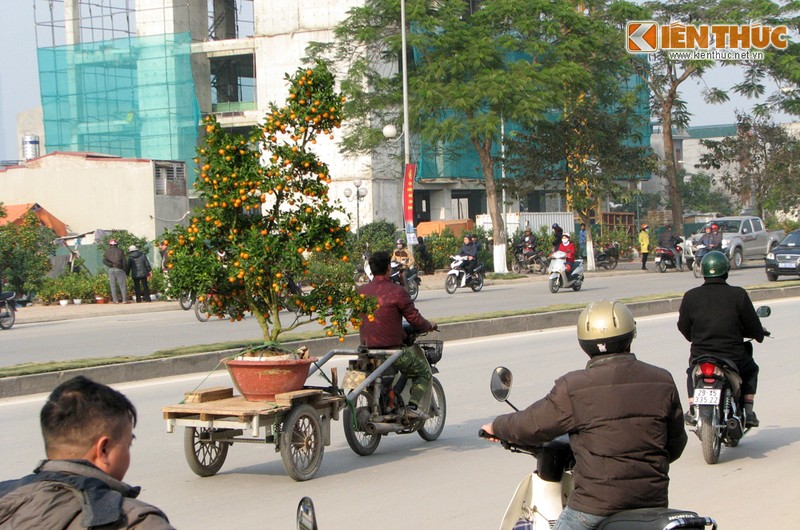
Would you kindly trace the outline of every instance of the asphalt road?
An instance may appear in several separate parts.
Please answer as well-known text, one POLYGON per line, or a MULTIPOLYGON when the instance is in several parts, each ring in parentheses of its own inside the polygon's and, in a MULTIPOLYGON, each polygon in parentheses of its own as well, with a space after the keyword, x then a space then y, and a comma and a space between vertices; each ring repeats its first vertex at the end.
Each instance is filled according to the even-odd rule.
MULTIPOLYGON (((476 438, 477 430, 484 422, 511 409, 491 398, 487 385, 492 368, 501 364, 513 369, 515 377, 511 401, 521 408, 545 394, 559 374, 583 367, 587 359, 577 346, 573 327, 447 343, 440 369, 448 405, 447 425, 440 440, 425 443, 417 435, 384 437, 374 456, 358 457, 346 445, 340 421, 332 423, 332 445, 327 447, 319 474, 312 481, 296 483, 286 475, 272 446, 234 444, 219 475, 202 479, 191 473, 183 457, 182 433, 166 434, 160 407, 177 402, 203 379, 204 374, 118 385, 137 405, 140 414, 127 481, 144 487, 140 498, 164 508, 176 527, 198 529, 235 528, 293 529, 295 506, 304 494, 314 499, 321 528, 384 529, 495 529, 519 480, 534 467, 530 458, 504 451, 500 446, 476 438)), ((800 410, 796 405, 800 387, 795 349, 800 336, 796 321, 800 300, 789 299, 771 302, 773 314, 764 322, 775 338, 756 346, 756 357, 761 366, 761 383, 756 406, 763 427, 750 432, 736 449, 723 448, 720 464, 709 466, 703 462, 699 441, 691 432, 685 454, 672 467, 670 497, 672 506, 691 509, 715 518, 722 528, 791 528, 796 526, 796 507, 800 501, 793 462, 800 460, 800 410)), ((0 480, 15 478, 29 472, 43 453, 37 417, 45 395, 0 400, 4 431, 0 441, 0 480)), ((689 346, 676 330, 676 313, 640 318, 634 350, 641 359, 670 369, 685 400, 684 373, 689 346)), ((219 373, 206 382, 206 386, 231 385, 227 375, 219 373)))
MULTIPOLYGON (((18 322, 10 331, 0 332, 0 366, 8 366, 26 362, 42 362, 128 355, 133 356, 146 355, 162 349, 260 338, 260 328, 252 317, 236 323, 215 319, 202 324, 196 320, 193 311, 180 311, 176 302, 174 311, 130 314, 45 322, 25 323, 24 308, 18 314, 18 322)), ((416 305, 428 319, 511 310, 519 310, 563 304, 580 304, 603 298, 616 299, 664 293, 680 294, 700 283, 690 272, 669 271, 665 273, 617 270, 610 273, 589 273, 581 291, 563 290, 556 294, 549 293, 545 276, 535 276, 523 282, 501 282, 496 285, 487 285, 479 294, 462 288, 450 296, 440 287, 421 291, 416 305)), ((752 265, 731 273, 730 283, 745 286, 766 283, 762 266, 752 265)))

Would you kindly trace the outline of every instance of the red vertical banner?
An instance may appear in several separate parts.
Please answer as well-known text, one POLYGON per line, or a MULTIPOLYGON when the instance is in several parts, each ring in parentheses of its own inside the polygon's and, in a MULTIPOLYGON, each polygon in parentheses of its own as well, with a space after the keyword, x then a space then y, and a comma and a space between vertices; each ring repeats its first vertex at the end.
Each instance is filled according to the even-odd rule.
POLYGON ((406 229, 406 233, 413 233, 414 219, 414 184, 417 168, 416 164, 406 164, 404 173, 403 192, 403 203, 404 221, 406 229))

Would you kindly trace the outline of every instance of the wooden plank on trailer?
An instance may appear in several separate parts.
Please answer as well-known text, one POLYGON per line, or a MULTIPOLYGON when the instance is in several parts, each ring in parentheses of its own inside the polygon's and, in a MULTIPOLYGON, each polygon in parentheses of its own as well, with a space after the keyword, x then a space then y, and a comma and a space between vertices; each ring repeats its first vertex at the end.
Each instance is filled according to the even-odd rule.
POLYGON ((185 393, 185 403, 201 403, 229 398, 233 398, 233 388, 229 387, 211 387, 213 388, 203 389, 185 393))
POLYGON ((303 398, 308 398, 322 394, 322 389, 302 389, 300 390, 277 394, 275 398, 276 405, 292 407, 293 401, 303 398))
POLYGON ((274 402, 258 401, 248 401, 240 396, 230 398, 222 399, 209 402, 199 403, 184 403, 162 407, 162 411, 166 416, 173 417, 180 415, 194 414, 201 415, 205 417, 226 416, 233 416, 235 417, 271 414, 287 410, 287 408, 279 406, 274 402))

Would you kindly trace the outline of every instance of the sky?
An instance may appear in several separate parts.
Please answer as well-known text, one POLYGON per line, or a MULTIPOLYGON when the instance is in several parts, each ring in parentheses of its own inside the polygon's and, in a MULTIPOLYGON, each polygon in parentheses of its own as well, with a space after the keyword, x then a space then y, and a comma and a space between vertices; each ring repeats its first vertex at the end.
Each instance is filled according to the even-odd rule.
MULTIPOLYGON (((18 145, 22 140, 17 138, 16 125, 17 113, 40 105, 33 2, 29 0, 3 0, 4 7, 12 3, 18 9, 5 9, 5 15, 9 17, 0 33, 0 115, 0 160, 12 160, 18 158, 18 145)), ((689 80, 682 85, 681 94, 692 114, 691 125, 696 126, 734 123, 736 110, 749 111, 756 101, 730 94, 731 101, 725 104, 709 105, 703 102, 702 91, 707 85, 726 89, 737 83, 741 77, 741 71, 729 67, 712 69, 705 77, 704 84, 689 80)), ((778 122, 800 121, 800 117, 793 119, 785 115, 777 115, 772 117, 778 122)), ((767 96, 776 88, 772 84, 767 89, 767 96)))

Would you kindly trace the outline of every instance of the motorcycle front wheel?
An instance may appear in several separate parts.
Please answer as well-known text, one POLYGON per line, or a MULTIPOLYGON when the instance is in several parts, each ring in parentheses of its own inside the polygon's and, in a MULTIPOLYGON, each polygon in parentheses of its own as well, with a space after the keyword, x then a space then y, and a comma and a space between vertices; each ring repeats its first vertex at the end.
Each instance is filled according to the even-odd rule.
POLYGON ((458 280, 457 275, 453 274, 448 274, 445 281, 445 289, 448 294, 454 294, 458 287, 458 280))
POLYGON ((415 301, 419 293, 419 285, 416 280, 411 280, 407 286, 407 291, 412 301, 415 301))
POLYGON ((431 383, 431 399, 430 408, 428 413, 430 417, 423 425, 418 432, 421 438, 427 441, 434 441, 440 436, 444 428, 446 417, 446 400, 443 388, 441 384, 437 378, 433 377, 431 383))
POLYGON ((472 280, 470 284, 471 289, 475 292, 479 292, 483 288, 484 284, 484 273, 480 272, 473 276, 472 280))
POLYGON ((512 272, 518 274, 522 272, 522 268, 520 263, 517 257, 515 256, 512 260, 511 266, 512 272))
POLYGON ((208 309, 209 302, 207 298, 202 301, 197 301, 195 305, 195 315, 198 321, 203 322, 208 321, 210 317, 210 313, 208 309))
POLYGON ((194 295, 190 293, 184 293, 178 299, 180 308, 187 311, 191 308, 195 301, 194 295))
POLYGON ((361 271, 356 271, 354 274, 354 281, 357 286, 360 286, 365 284, 369 282, 369 278, 365 272, 361 271))
POLYGON ((561 280, 560 276, 549 280, 549 286, 550 292, 554 294, 558 292, 561 286, 561 280))
POLYGON ((363 426, 369 421, 372 400, 369 394, 362 392, 357 399, 354 407, 349 405, 345 407, 343 415, 343 424, 345 437, 351 449, 357 454, 361 456, 367 456, 372 454, 377 448, 381 440, 381 434, 376 434, 370 435, 363 430, 363 426), (355 410, 355 415, 353 414, 353 407, 355 410))
POLYGON ((7 330, 13 326, 15 322, 15 312, 14 301, 5 304, 4 310, 0 310, 2 312, 2 316, 0 316, 0 329, 7 330))
POLYGON ((695 260, 692 265, 693 273, 695 278, 702 278, 702 271, 701 264, 697 261, 699 260, 695 260))

